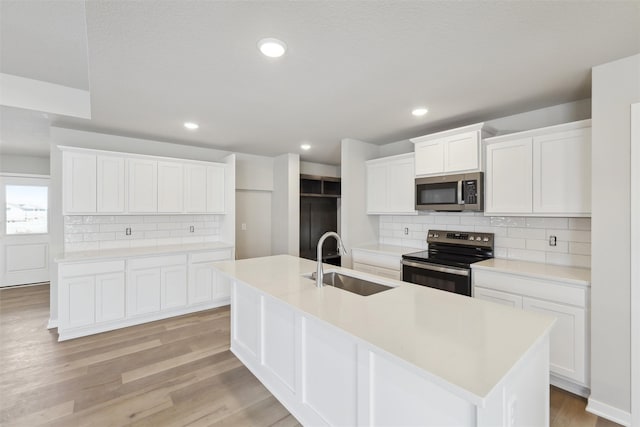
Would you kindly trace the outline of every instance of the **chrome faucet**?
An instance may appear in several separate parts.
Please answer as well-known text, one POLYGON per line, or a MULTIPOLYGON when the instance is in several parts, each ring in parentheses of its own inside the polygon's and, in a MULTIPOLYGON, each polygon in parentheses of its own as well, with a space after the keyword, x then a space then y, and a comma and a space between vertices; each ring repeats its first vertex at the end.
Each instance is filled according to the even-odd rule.
POLYGON ((323 287, 323 277, 322 254, 322 247, 325 240, 329 237, 335 237, 337 241, 338 245, 338 250, 340 254, 344 255, 348 254, 341 239, 339 235, 335 232, 330 231, 323 234, 318 242, 317 249, 317 259, 316 282, 316 287, 323 287))

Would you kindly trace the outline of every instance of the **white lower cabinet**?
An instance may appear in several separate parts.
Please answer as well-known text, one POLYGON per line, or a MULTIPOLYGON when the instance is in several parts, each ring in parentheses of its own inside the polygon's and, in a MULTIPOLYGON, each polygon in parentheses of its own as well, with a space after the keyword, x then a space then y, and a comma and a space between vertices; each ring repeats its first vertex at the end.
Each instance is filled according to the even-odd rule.
POLYGON ((303 425, 326 426, 386 425, 391 426, 474 426, 545 425, 549 414, 538 409, 549 405, 544 399, 548 385, 540 373, 545 371, 548 362, 545 344, 535 355, 535 363, 529 360, 512 370, 480 406, 468 400, 469 394, 456 393, 422 370, 330 324, 238 280, 234 280, 231 301, 231 350, 243 363, 303 425), (507 425, 507 402, 514 401, 519 396, 518 414, 511 415, 513 421, 507 425))
POLYGON ((589 306, 589 291, 588 287, 568 283, 561 280, 540 279, 507 273, 473 269, 473 297, 521 309, 543 313, 555 317, 556 321, 550 335, 550 360, 551 382, 557 386, 578 394, 585 395, 590 385, 588 360, 589 348, 588 340, 589 332, 588 320, 589 306))
POLYGON ((354 248, 352 251, 353 270, 359 271, 397 280, 401 280, 401 255, 392 255, 387 253, 375 252, 354 248))
POLYGON ((58 332, 60 341, 164 318, 228 304, 230 295, 229 281, 218 274, 210 262, 231 259, 232 249, 225 249, 186 254, 146 257, 136 257, 107 261, 59 263, 58 318, 58 332))

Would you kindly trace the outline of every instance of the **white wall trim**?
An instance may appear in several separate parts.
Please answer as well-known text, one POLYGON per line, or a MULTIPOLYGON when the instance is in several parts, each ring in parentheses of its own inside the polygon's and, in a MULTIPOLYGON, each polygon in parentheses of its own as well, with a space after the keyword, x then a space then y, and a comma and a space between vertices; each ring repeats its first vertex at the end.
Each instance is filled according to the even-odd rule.
POLYGON ((631 365, 631 412, 633 425, 640 426, 640 265, 638 261, 640 257, 640 133, 640 103, 631 104, 631 365))
POLYGON ((0 105, 76 117, 91 119, 90 95, 89 91, 22 77, 8 74, 0 73, 0 105))
POLYGON ((624 411, 593 399, 589 398, 588 400, 588 404, 586 408, 587 411, 593 414, 617 423, 627 427, 631 427, 631 413, 624 411))
POLYGON ((13 173, 0 173, 1 178, 2 177, 21 178, 27 178, 50 179, 50 175, 36 174, 13 173))

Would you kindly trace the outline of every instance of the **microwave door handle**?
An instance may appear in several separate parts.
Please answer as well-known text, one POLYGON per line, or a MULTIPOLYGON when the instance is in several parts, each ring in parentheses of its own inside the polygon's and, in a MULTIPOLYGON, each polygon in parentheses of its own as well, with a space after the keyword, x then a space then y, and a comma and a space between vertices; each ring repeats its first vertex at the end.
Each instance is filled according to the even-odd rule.
POLYGON ((461 180, 458 181, 458 186, 457 190, 458 194, 458 203, 459 205, 463 205, 464 204, 464 200, 462 192, 463 188, 463 181, 461 180))

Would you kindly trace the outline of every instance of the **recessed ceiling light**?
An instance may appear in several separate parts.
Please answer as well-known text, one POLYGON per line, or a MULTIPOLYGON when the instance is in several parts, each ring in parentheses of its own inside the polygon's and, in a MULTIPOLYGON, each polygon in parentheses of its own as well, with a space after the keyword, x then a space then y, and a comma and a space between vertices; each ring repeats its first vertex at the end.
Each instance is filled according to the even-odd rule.
POLYGON ((285 53, 287 48, 285 43, 280 40, 273 38, 263 38, 258 43, 258 47, 261 52, 267 57, 276 58, 281 57, 285 53))
POLYGON ((305 143, 300 146, 301 149, 305 150, 309 150, 311 147, 311 145, 305 143))
POLYGON ((197 123, 191 122, 185 122, 184 125, 184 127, 190 130, 195 130, 199 128, 199 126, 197 123))
POLYGON ((428 109, 424 107, 419 107, 412 110, 412 115, 417 116, 423 116, 427 114, 428 113, 428 109))

